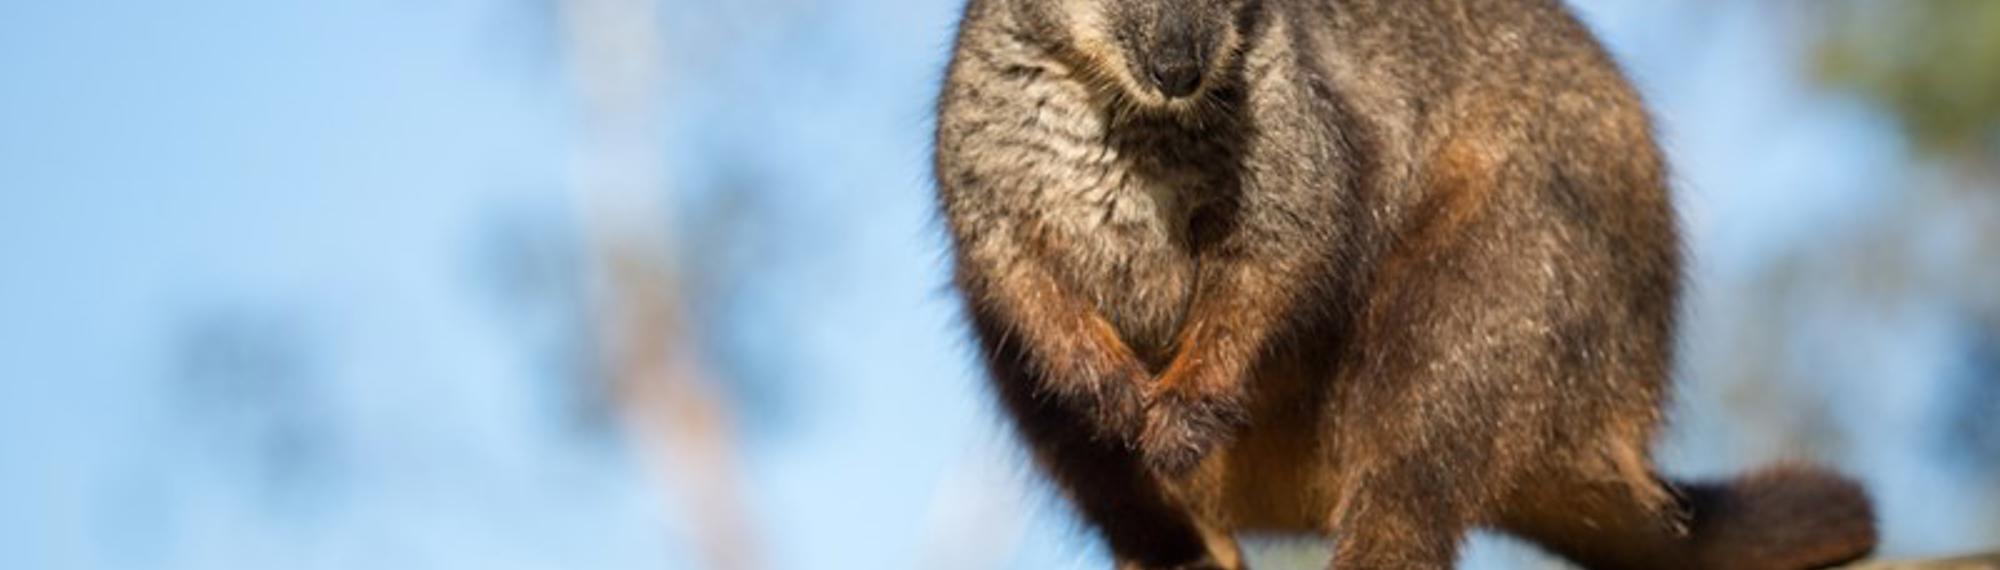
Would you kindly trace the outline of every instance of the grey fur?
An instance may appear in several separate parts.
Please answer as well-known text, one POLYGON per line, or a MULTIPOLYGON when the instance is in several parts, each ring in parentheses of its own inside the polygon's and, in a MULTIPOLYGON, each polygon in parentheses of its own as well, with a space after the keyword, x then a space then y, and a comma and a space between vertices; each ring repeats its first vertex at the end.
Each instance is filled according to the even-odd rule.
MULTIPOLYGON (((1001 400, 1045 470, 1102 532, 1125 568, 1240 567, 1230 533, 1247 529, 1342 533, 1335 565, 1344 568, 1448 567, 1466 529, 1501 526, 1598 568, 1804 568, 1861 555, 1874 543, 1864 498, 1841 479, 1804 468, 1756 480, 1798 482, 1799 494, 1849 506, 1826 534, 1770 538, 1768 566, 1718 564, 1743 548, 1705 535, 1701 510, 1656 478, 1646 450, 1665 404, 1681 258, 1662 160, 1641 102, 1596 41, 1559 3, 1546 0, 973 0, 968 6, 940 102, 936 162, 940 201, 953 238, 957 273, 1001 400), (1182 97, 1163 87, 1158 68, 1197 65, 1201 84, 1182 97)), ((1733 513, 1784 510, 1721 491, 1733 513)))

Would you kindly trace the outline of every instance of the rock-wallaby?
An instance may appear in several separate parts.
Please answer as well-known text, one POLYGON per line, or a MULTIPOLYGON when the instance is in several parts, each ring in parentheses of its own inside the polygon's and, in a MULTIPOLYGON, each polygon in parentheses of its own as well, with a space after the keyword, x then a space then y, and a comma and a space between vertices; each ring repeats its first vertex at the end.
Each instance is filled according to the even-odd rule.
POLYGON ((1556 0, 969 0, 939 104, 934 173, 955 252, 955 276, 999 399, 1042 469, 1107 542, 1121 569, 1242 568, 1235 531, 1316 532, 1336 537, 1334 567, 1344 569, 1447 569, 1468 529, 1487 526, 1520 535, 1588 568, 1798 570, 1836 564, 1866 555, 1876 541, 1870 505, 1858 485, 1811 466, 1779 466, 1719 483, 1673 483, 1657 475, 1648 453, 1667 398, 1682 260, 1665 167, 1642 102, 1589 31, 1556 0))

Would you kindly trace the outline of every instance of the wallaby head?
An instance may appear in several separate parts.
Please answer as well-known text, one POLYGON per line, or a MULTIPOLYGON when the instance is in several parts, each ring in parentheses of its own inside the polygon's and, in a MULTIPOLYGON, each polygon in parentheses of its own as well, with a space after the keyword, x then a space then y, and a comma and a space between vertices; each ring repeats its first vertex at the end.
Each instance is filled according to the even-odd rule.
POLYGON ((1183 112, 1197 108, 1204 97, 1226 81, 1226 71, 1236 63, 1245 34, 1243 28, 1255 0, 1002 0, 1024 4, 1045 33, 1044 37, 1059 44, 1057 51, 1081 60, 1074 62, 1108 96, 1124 100, 1137 110, 1183 112))

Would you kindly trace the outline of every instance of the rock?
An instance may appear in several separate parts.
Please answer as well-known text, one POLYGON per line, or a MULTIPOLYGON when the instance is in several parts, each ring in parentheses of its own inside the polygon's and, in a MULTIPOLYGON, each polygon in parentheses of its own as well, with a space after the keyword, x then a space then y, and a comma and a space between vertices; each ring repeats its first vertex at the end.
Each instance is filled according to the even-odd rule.
POLYGON ((1872 561, 1846 567, 1841 570, 2000 570, 2000 554, 1958 558, 1916 561, 1872 561))

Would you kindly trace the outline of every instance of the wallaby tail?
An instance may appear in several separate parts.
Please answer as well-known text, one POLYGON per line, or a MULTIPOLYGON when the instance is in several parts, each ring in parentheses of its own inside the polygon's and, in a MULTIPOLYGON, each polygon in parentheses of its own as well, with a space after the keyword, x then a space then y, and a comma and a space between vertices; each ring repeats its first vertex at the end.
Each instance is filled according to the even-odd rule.
POLYGON ((1559 490, 1553 485, 1527 496, 1501 522, 1501 526, 1592 570, 1811 570, 1832 567, 1861 559, 1871 553, 1878 541, 1871 504, 1858 484, 1821 468, 1789 464, 1770 467, 1726 481, 1666 485, 1667 493, 1651 498, 1627 485, 1598 484, 1559 490))
POLYGON ((1681 504, 1691 518, 1687 540, 1702 568, 1796 570, 1823 568, 1855 561, 1870 554, 1878 541, 1873 512, 1868 498, 1858 484, 1823 469, 1802 465, 1780 465, 1745 475, 1724 483, 1697 483, 1678 486, 1681 504))

